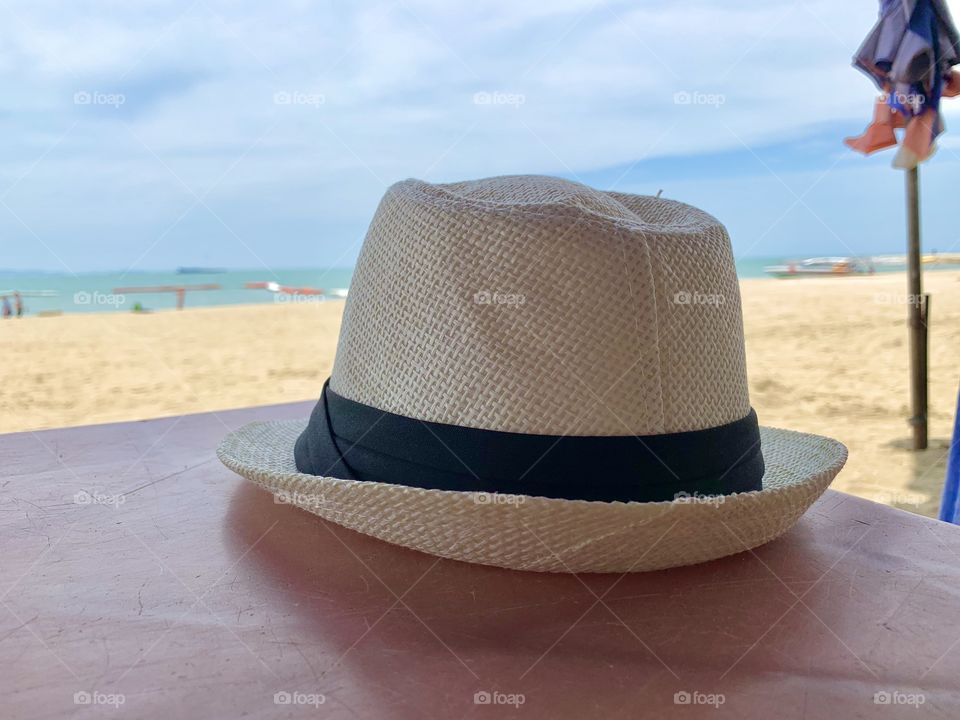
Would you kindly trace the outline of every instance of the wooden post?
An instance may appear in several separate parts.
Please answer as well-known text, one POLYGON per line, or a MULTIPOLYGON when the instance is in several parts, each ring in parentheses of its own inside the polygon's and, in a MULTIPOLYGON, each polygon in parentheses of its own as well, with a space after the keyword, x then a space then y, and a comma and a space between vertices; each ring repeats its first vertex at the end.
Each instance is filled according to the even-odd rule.
POLYGON ((927 338, 926 314, 927 305, 922 294, 921 273, 920 236, 919 180, 917 167, 906 171, 906 191, 908 246, 908 322, 910 335, 911 381, 911 407, 912 415, 909 421, 912 428, 914 450, 926 450, 928 443, 927 392, 927 338))

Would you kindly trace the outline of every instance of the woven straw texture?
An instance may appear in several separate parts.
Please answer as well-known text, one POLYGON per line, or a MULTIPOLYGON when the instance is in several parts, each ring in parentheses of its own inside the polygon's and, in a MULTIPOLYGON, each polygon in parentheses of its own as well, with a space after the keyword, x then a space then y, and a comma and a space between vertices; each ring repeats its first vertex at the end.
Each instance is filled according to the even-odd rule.
POLYGON ((278 501, 289 502, 333 522, 389 542, 447 558, 522 570, 562 572, 633 572, 693 564, 741 552, 774 539, 787 530, 824 491, 847 459, 845 447, 828 438, 762 427, 761 440, 766 467, 762 491, 684 501, 648 503, 592 502, 431 490, 299 474, 293 460, 293 444, 306 425, 306 420, 251 424, 228 436, 217 451, 225 465, 275 494, 278 501))
POLYGON ((392 185, 379 206, 365 240, 346 305, 331 386, 339 395, 394 413, 428 421, 504 431, 560 435, 646 435, 710 428, 742 418, 749 412, 739 292, 729 238, 723 226, 710 215, 682 203, 662 199, 601 192, 567 180, 520 175, 442 186, 411 180, 392 185))
MULTIPOLYGON (((729 237, 720 223, 702 211, 676 201, 597 191, 562 179, 520 175, 440 186, 409 179, 389 188, 369 227, 346 305, 330 388, 345 398, 419 420, 501 431, 555 435, 651 435, 711 428, 743 418, 749 411, 740 299, 729 237)), ((523 570, 574 572, 640 571, 696 563, 753 548, 784 533, 828 486, 845 461, 847 449, 832 439, 767 428, 760 429, 766 470, 761 491, 714 498, 652 503, 607 503, 441 491, 306 475, 296 470, 292 447, 307 422, 255 423, 227 436, 217 453, 228 467, 304 509, 370 536, 444 557, 523 570)))

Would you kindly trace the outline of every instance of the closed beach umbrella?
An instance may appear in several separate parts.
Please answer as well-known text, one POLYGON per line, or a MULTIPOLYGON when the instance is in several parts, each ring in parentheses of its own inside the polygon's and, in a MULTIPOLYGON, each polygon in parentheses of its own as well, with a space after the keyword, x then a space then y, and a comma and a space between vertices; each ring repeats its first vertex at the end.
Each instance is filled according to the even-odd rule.
POLYGON ((881 0, 879 19, 855 55, 853 64, 871 78, 881 92, 874 108, 873 120, 861 136, 846 139, 845 143, 854 150, 867 154, 898 145, 895 128, 905 129, 892 165, 906 171, 908 250, 908 300, 910 333, 913 446, 916 450, 927 448, 927 325, 929 314, 929 297, 922 294, 920 267, 919 181, 917 166, 932 155, 937 137, 945 129, 939 107, 942 98, 960 94, 960 74, 952 67, 960 62, 960 38, 944 0, 881 0))
POLYGON ((846 141, 851 148, 868 154, 897 144, 894 132, 894 127, 906 127, 903 141, 893 163, 896 167, 911 169, 931 155, 936 137, 944 130, 939 108, 941 97, 956 95, 960 90, 960 75, 951 70, 960 60, 960 39, 944 0, 881 0, 880 18, 859 49, 854 59, 854 65, 866 73, 882 92, 874 111, 874 120, 863 135, 846 141))

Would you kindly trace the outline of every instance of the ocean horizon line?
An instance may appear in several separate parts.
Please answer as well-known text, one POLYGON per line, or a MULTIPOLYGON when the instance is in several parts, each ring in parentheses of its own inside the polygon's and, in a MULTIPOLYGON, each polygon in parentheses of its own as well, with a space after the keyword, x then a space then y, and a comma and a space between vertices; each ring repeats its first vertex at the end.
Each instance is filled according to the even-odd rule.
MULTIPOLYGON (((353 267, 322 267, 283 269, 218 269, 214 272, 202 272, 212 268, 190 268, 187 273, 173 270, 93 271, 72 274, 54 271, 0 271, 0 296, 8 296, 8 301, 15 306, 14 292, 20 292, 23 314, 28 315, 47 315, 94 312, 161 311, 180 307, 189 308, 282 303, 312 302, 344 297, 349 289, 354 271, 353 267)), ((736 260, 737 279, 775 279, 766 270, 767 266, 789 264, 789 260, 777 257, 755 257, 736 260)), ((904 271, 902 265, 876 265, 875 272, 884 274, 904 271)), ((960 265, 928 265, 927 270, 958 269, 960 265)))
MULTIPOLYGON (((75 271, 69 269, 7 268, 0 267, 0 277, 19 275, 35 275, 73 277, 96 275, 122 275, 174 274, 187 276, 194 275, 219 275, 233 273, 278 273, 313 271, 353 271, 355 265, 319 265, 260 268, 249 266, 234 266, 214 264, 200 266, 186 265, 151 268, 107 268, 87 269, 75 271)), ((748 266, 761 262, 774 264, 814 257, 846 257, 862 259, 893 255, 903 255, 904 249, 897 249, 855 254, 842 251, 810 251, 787 255, 758 255, 734 256, 739 270, 741 263, 748 266)))

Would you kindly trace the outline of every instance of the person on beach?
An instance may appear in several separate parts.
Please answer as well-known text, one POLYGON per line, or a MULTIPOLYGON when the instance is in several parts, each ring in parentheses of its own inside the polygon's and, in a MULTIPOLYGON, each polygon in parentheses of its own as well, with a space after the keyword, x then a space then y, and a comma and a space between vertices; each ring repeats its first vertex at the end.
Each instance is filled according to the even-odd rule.
POLYGON ((2 315, 4 319, 10 318, 12 314, 11 306, 10 305, 8 296, 3 296, 2 315))
POLYGON ((21 295, 17 290, 14 294, 14 307, 16 315, 20 319, 23 315, 23 304, 21 295))

